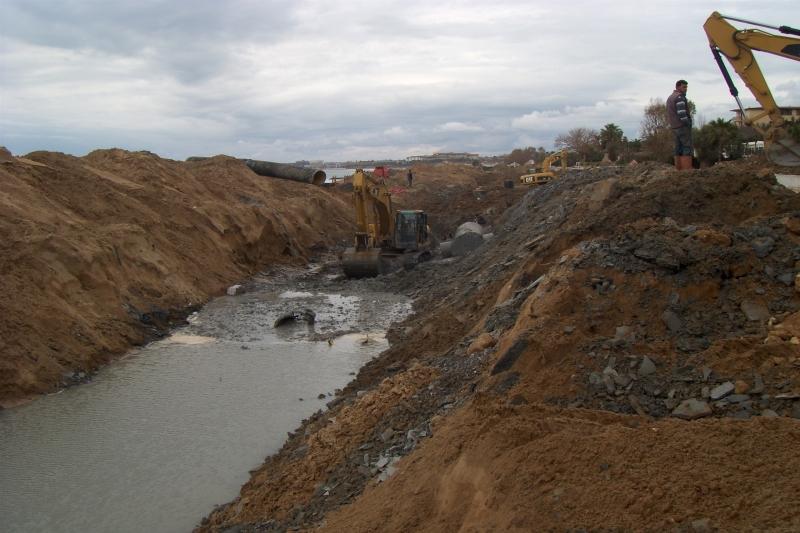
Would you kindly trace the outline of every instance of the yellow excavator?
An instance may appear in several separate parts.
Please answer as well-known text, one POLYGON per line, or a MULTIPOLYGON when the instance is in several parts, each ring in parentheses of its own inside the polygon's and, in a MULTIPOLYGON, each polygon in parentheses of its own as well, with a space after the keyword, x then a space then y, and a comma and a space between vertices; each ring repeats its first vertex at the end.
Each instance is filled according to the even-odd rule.
POLYGON ((560 172, 566 170, 568 161, 567 154, 567 150, 562 150, 559 152, 555 152, 545 157, 541 165, 541 171, 535 173, 527 174, 520 176, 520 183, 531 185, 540 185, 548 182, 555 178, 557 174, 550 168, 559 161, 561 164, 560 172))
POLYGON ((800 36, 800 30, 787 26, 774 26, 723 15, 714 11, 704 24, 704 29, 709 41, 712 53, 732 94, 736 100, 745 123, 760 133, 765 140, 765 150, 769 159, 777 164, 785 166, 800 166, 800 143, 789 134, 787 124, 773 97, 752 51, 761 51, 794 60, 800 62, 800 39, 793 37, 772 34, 758 29, 739 30, 727 21, 730 20, 777 30, 781 33, 800 36), (757 115, 748 117, 738 95, 738 91, 734 85, 721 56, 725 56, 764 110, 757 115), (765 117, 770 118, 767 126, 760 126, 754 122, 765 117))
POLYGON ((353 176, 352 185, 357 228, 353 247, 347 248, 343 254, 341 265, 346 276, 352 278, 371 277, 410 267, 431 257, 427 214, 418 210, 393 210, 391 196, 384 180, 369 175, 361 169, 357 169, 353 176))

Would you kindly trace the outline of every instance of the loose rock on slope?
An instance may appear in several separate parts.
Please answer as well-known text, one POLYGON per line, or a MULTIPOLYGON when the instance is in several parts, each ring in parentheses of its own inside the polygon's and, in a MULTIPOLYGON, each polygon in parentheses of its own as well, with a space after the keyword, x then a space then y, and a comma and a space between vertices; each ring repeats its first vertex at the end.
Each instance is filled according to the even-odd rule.
POLYGON ((307 422, 243 489, 239 498, 208 517, 206 530, 244 524, 244 531, 304 526, 334 531, 549 530, 587 529, 688 530, 695 525, 722 530, 798 530, 795 442, 800 438, 800 428, 795 421, 798 357, 799 292, 784 280, 797 275, 799 198, 753 166, 734 165, 680 175, 653 164, 634 169, 600 169, 574 173, 530 192, 497 222, 495 239, 459 261, 423 264, 414 271, 372 281, 417 296, 417 314, 390 332, 391 349, 366 366, 330 407, 307 422), (401 434, 424 426, 425 435, 395 464, 392 477, 382 477, 375 461, 394 456, 380 436, 401 434), (711 390, 728 381, 754 383, 750 389, 712 402, 711 390), (498 342, 468 356, 469 347, 486 332, 498 342), (746 300, 768 309, 753 321, 741 308, 746 300), (754 239, 771 238, 768 254, 753 248, 754 239), (677 410, 691 422, 668 416, 677 410))

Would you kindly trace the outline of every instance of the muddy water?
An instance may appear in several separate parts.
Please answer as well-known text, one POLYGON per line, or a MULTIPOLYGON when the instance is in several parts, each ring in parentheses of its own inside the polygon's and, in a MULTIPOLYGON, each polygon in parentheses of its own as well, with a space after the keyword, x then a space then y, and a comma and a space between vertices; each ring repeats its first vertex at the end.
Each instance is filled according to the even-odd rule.
POLYGON ((102 371, 90 382, 0 413, 0 531, 116 531, 189 531, 213 506, 233 499, 253 468, 282 445, 287 433, 331 399, 330 393, 346 384, 359 367, 388 346, 381 330, 410 311, 410 304, 396 296, 375 294, 358 295, 265 291, 215 300, 169 338, 140 349, 102 371), (308 307, 316 312, 317 320, 313 327, 301 322, 275 331, 273 323, 284 311, 308 307))

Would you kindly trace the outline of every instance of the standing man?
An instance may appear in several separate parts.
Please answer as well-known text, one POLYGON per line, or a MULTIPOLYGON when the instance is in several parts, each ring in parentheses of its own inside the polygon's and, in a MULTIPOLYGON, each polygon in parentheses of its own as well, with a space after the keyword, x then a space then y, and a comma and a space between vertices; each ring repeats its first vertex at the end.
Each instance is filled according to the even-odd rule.
POLYGON ((675 141, 675 153, 674 162, 677 170, 691 170, 693 150, 692 145, 692 120, 686 93, 688 88, 688 84, 686 80, 678 80, 675 85, 675 89, 666 102, 667 117, 669 124, 672 129, 675 141))
POLYGON ((407 183, 409 188, 413 187, 412 186, 413 176, 412 170, 409 168, 407 175, 407 183))

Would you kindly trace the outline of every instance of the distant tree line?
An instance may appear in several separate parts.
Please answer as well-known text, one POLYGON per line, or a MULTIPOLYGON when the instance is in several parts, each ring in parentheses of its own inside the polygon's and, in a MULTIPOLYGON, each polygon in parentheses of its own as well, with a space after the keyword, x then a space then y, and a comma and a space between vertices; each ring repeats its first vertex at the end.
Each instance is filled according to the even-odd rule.
MULTIPOLYGON (((627 163, 633 160, 653 160, 671 163, 673 156, 673 137, 668 123, 664 99, 651 99, 645 109, 640 125, 640 138, 628 139, 620 127, 613 123, 606 124, 600 131, 585 127, 574 128, 556 137, 554 143, 556 150, 567 149, 571 154, 570 161, 593 162, 605 161, 627 163)), ((697 158, 702 165, 710 165, 725 159, 735 159, 742 156, 742 143, 762 139, 752 128, 740 128, 730 120, 718 118, 707 123, 694 125, 693 140, 697 158)), ((548 153, 543 147, 514 149, 506 158, 508 162, 515 162, 523 166, 527 161, 541 162, 548 153)), ((790 134, 800 140, 800 121, 789 125, 790 134)), ((689 100, 690 113, 694 116, 696 112, 696 105, 689 100)))

